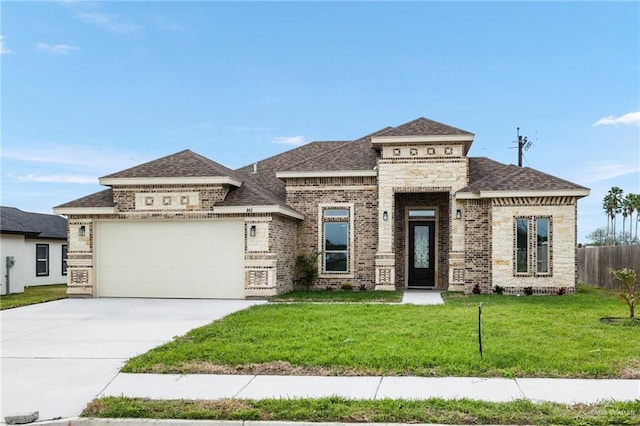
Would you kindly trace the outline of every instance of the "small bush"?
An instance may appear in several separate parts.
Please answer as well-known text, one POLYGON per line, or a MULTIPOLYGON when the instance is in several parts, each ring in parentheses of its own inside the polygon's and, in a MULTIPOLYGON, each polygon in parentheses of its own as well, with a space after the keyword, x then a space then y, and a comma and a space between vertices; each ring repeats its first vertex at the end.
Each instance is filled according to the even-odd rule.
POLYGON ((565 295, 566 293, 566 288, 564 287, 560 287, 557 291, 557 295, 560 296, 565 295))
POLYGON ((623 285, 623 289, 619 294, 619 299, 628 305, 629 309, 629 318, 632 319, 635 317, 635 308, 637 303, 640 298, 640 284, 637 279, 637 274, 635 270, 627 268, 623 268, 625 269, 611 270, 613 277, 623 285))
POLYGON ((529 296, 533 294, 533 287, 529 286, 524 288, 523 291, 525 295, 529 296))
POLYGON ((494 289, 494 293, 499 294, 497 295, 502 295, 504 291, 504 287, 497 285, 496 285, 494 289))
POLYGON ((347 282, 341 284, 341 289, 345 291, 351 291, 353 288, 352 284, 347 282))
POLYGON ((472 290, 472 293, 475 294, 481 294, 481 290, 479 284, 475 284, 472 290))
POLYGON ((367 284, 361 283, 360 283, 358 287, 359 290, 361 291, 365 291, 367 290, 366 285, 367 284))

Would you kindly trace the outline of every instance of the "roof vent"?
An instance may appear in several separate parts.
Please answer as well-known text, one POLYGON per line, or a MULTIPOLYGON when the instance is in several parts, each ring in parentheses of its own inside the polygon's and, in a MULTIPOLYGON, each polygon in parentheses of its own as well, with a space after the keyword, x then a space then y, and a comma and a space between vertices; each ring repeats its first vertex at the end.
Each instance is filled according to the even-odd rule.
POLYGON ((257 172, 257 167, 258 163, 257 162, 253 164, 253 174, 256 174, 257 172))

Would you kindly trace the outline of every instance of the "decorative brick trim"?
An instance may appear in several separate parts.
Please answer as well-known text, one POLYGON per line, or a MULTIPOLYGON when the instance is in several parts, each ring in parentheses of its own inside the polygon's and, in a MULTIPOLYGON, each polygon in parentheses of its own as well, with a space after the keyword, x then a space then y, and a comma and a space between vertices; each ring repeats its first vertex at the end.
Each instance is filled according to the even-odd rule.
POLYGON ((514 197, 492 198, 491 200, 492 206, 560 206, 573 205, 577 202, 577 197, 566 196, 568 197, 514 197))

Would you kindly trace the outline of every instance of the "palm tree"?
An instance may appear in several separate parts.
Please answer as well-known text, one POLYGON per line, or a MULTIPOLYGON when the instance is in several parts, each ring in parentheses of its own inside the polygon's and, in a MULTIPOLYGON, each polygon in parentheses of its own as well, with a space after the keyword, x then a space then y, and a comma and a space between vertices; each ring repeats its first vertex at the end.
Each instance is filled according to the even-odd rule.
MULTIPOLYGON (((623 218, 622 241, 623 245, 628 243, 628 241, 626 237, 626 220, 629 215, 630 205, 630 200, 629 195, 631 194, 626 194, 626 195, 621 201, 620 207, 623 218)), ((629 240, 631 239, 629 236, 629 240)))
MULTIPOLYGON (((632 194, 632 206, 635 210, 636 214, 635 227, 635 231, 634 242, 638 242, 638 223, 640 220, 640 194, 632 194)), ((630 225, 630 229, 631 229, 631 225, 634 221, 632 220, 630 225)))
POLYGON ((607 212, 612 223, 612 237, 613 245, 617 244, 616 243, 616 217, 621 211, 621 204, 624 191, 620 188, 614 185, 609 191, 605 197, 604 202, 604 207, 607 212))
POLYGON ((627 193, 623 201, 623 206, 626 210, 629 216, 630 224, 628 242, 629 244, 633 243, 634 238, 633 235, 633 228, 632 230, 633 222, 633 213, 637 209, 636 205, 638 201, 636 200, 637 194, 627 193))

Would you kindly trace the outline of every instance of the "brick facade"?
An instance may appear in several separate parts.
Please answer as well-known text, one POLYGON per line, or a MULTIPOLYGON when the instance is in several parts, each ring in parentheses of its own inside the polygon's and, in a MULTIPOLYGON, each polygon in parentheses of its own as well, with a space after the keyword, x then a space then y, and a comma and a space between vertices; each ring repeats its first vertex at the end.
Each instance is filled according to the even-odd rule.
POLYGON ((475 285, 478 284, 482 293, 488 293, 491 291, 492 245, 492 221, 490 200, 468 200, 464 203, 465 215, 465 240, 464 263, 465 267, 464 278, 464 290, 467 294, 472 292, 475 285))
MULTIPOLYGON (((353 269, 350 273, 330 278, 322 275, 316 282, 317 287, 321 288, 349 283, 356 289, 362 285, 371 290, 375 284, 375 278, 373 266, 377 245, 377 218, 378 214, 377 197, 377 188, 374 177, 356 177, 352 178, 341 178, 287 179, 287 204, 305 215, 305 220, 298 223, 297 254, 307 254, 319 252, 318 219, 320 213, 319 204, 334 204, 348 203, 353 205, 354 225, 354 245, 350 252, 353 257, 353 269)), ((319 256, 319 268, 322 273, 320 263, 322 259, 319 256)))

